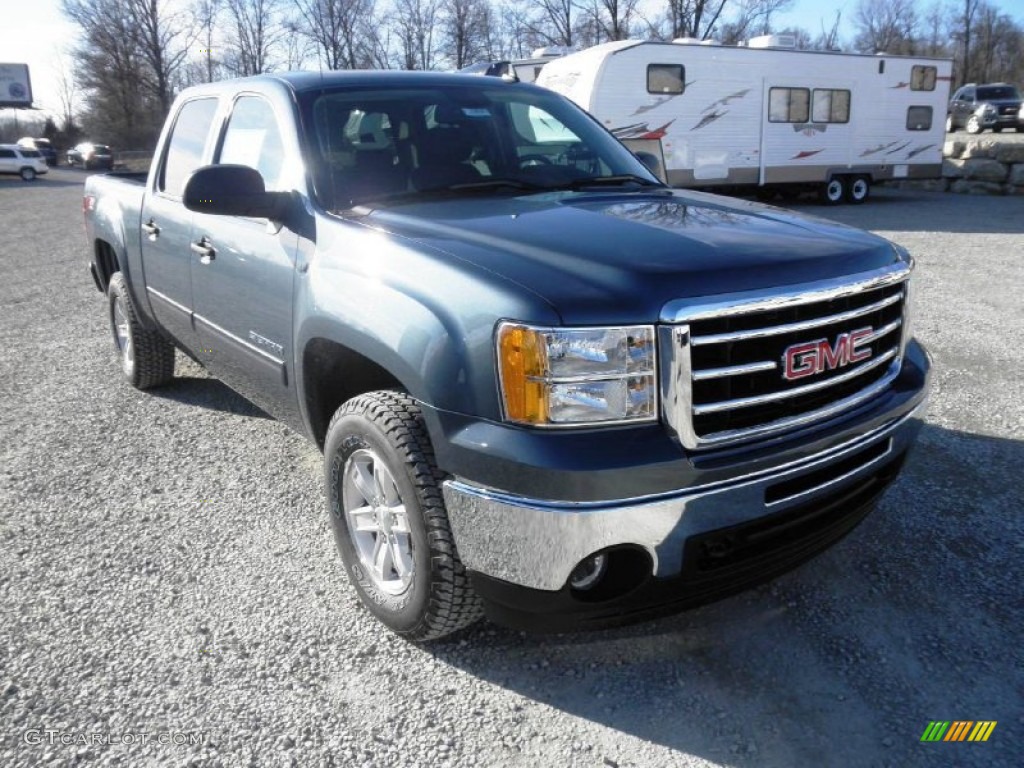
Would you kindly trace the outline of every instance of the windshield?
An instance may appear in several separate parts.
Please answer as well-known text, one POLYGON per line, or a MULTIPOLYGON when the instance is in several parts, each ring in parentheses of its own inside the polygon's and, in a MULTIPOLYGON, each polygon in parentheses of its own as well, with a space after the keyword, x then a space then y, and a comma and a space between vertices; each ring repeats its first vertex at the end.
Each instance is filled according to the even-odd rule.
POLYGON ((536 88, 503 84, 491 88, 475 79, 464 86, 343 89, 310 94, 303 106, 314 179, 318 199, 327 210, 338 210, 377 200, 425 197, 439 193, 470 194, 578 188, 589 179, 603 178, 603 183, 660 185, 647 168, 582 110, 558 95, 536 88))
POLYGON ((1020 95, 1017 89, 1013 86, 995 86, 979 87, 977 90, 977 96, 978 100, 985 100, 1020 99, 1020 95))

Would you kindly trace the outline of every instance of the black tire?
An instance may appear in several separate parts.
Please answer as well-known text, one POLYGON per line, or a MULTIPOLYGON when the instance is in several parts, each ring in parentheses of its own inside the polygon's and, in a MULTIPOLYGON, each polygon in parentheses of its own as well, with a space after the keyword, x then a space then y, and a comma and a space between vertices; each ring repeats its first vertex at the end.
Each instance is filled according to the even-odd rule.
POLYGON ((19 175, 25 182, 34 181, 36 178, 36 172, 33 168, 29 167, 25 167, 20 169, 19 175))
POLYGON ((819 200, 823 205, 832 206, 840 204, 847 198, 849 184, 847 179, 842 176, 834 176, 822 185, 819 191, 819 200))
POLYGON ((996 126, 992 128, 992 129, 994 133, 1001 133, 1003 129, 1001 126, 996 126))
POLYGON ((441 491, 442 474, 436 467, 433 450, 418 406, 408 394, 385 389, 360 395, 343 404, 331 419, 325 442, 324 461, 330 523, 349 579, 366 608, 391 630, 413 641, 429 641, 445 637, 474 623, 482 614, 481 604, 471 587, 455 545, 441 491), (366 549, 372 542, 374 558, 380 549, 389 548, 381 563, 392 563, 374 575, 374 564, 367 566, 366 549), (361 482, 374 484, 373 501, 368 493, 360 493, 360 466, 365 474, 361 482), (391 508, 401 510, 402 520, 394 513, 386 525, 381 522, 391 508), (366 522, 353 532, 354 509, 366 522), (393 502, 387 500, 389 489, 396 495, 393 502))
POLYGON ((1018 133, 1024 133, 1024 126, 1019 126, 1015 128, 1015 131, 1018 133))
POLYGON ((140 323, 124 276, 119 271, 111 277, 108 289, 109 318, 113 337, 123 374, 127 382, 137 389, 144 390, 165 384, 173 378, 175 361, 175 346, 158 332, 146 330, 140 323))
POLYGON ((948 133, 952 133, 956 131, 955 123, 954 123, 952 115, 948 115, 946 120, 945 131, 948 133))
POLYGON ((866 175, 858 175, 850 178, 846 185, 846 201, 851 204, 862 204, 868 199, 870 192, 870 177, 866 175))

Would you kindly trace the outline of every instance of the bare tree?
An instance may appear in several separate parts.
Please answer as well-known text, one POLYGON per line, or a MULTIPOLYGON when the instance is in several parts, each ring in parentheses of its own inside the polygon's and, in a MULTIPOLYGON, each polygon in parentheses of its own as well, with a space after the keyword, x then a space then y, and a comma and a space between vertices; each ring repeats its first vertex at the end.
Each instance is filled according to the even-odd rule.
POLYGON ((229 41, 230 47, 224 63, 237 75, 244 76, 259 74, 270 71, 272 64, 272 53, 283 31, 276 23, 276 17, 279 0, 227 0, 227 7, 233 23, 229 41))
POLYGON ((551 45, 557 45, 572 48, 574 44, 574 34, 577 28, 577 14, 578 8, 576 0, 536 0, 537 12, 530 27, 531 31, 551 45))
POLYGON ((487 0, 443 0, 441 7, 442 13, 441 28, 444 52, 455 69, 460 69, 483 57, 487 47, 487 26, 491 21, 487 0))
POLYGON ((348 69, 368 66, 379 61, 379 55, 373 50, 379 44, 378 25, 375 20, 375 8, 372 0, 294 0, 301 19, 301 31, 312 41, 326 69, 348 69))
POLYGON ((703 39, 710 38, 729 0, 668 0, 667 19, 670 29, 670 38, 688 37, 703 39))
POLYGON ((962 0, 962 12, 961 19, 962 23, 963 47, 962 67, 960 73, 961 79, 960 83, 966 82, 971 69, 971 30, 974 19, 982 0, 962 0))
POLYGON ((402 68, 412 70, 429 70, 435 68, 437 52, 435 46, 435 29, 439 16, 440 0, 395 0, 392 21, 394 33, 398 37, 399 51, 399 58, 402 68))
POLYGON ((833 22, 830 28, 826 29, 823 19, 821 22, 821 32, 814 42, 812 47, 818 50, 833 51, 840 50, 838 34, 841 20, 841 11, 836 9, 833 22))
POLYGON ((140 55, 144 58, 148 66, 140 71, 143 81, 153 93, 162 113, 167 114, 174 96, 173 85, 178 72, 185 61, 190 40, 186 39, 184 18, 170 10, 170 3, 165 0, 123 0, 133 22, 133 30, 140 55))
POLYGON ((158 104, 153 103, 152 92, 142 81, 149 75, 147 61, 140 51, 138 44, 140 36, 135 19, 129 8, 118 0, 63 0, 63 11, 82 31, 81 41, 75 52, 77 81, 83 92, 86 103, 81 116, 84 127, 107 141, 122 146, 145 147, 155 140, 165 115, 158 104))
POLYGON ((884 52, 892 54, 912 54, 916 52, 916 39, 917 17, 914 0, 858 0, 854 17, 854 24, 857 30, 854 46, 860 51, 868 53, 884 52))
POLYGON ((58 96, 61 106, 62 125, 60 129, 66 133, 72 133, 75 128, 75 113, 77 105, 78 88, 73 69, 65 54, 61 53, 57 61, 58 63, 55 68, 58 96))
POLYGON ((196 0, 193 10, 194 17, 197 24, 201 43, 200 54, 204 65, 205 77, 205 82, 213 82, 219 68, 219 63, 214 54, 215 35, 219 22, 222 9, 222 0, 196 0))
POLYGON ((628 39, 637 20, 639 0, 590 0, 589 4, 584 9, 584 13, 595 29, 595 43, 628 39))
POLYGON ((772 32, 772 16, 777 13, 787 8, 792 4, 792 0, 738 0, 733 11, 730 21, 723 25, 718 35, 720 41, 727 44, 734 43, 756 36, 772 32))

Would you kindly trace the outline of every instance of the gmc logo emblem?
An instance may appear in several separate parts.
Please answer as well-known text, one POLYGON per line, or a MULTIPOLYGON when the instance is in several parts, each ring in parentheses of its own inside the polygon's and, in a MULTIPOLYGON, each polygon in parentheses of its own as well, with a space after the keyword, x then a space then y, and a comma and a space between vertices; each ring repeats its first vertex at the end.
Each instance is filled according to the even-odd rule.
POLYGON ((791 345, 783 352, 783 378, 788 381, 792 381, 866 360, 872 356, 872 350, 867 346, 873 333, 873 327, 866 327, 851 332, 839 334, 833 346, 825 339, 791 345))

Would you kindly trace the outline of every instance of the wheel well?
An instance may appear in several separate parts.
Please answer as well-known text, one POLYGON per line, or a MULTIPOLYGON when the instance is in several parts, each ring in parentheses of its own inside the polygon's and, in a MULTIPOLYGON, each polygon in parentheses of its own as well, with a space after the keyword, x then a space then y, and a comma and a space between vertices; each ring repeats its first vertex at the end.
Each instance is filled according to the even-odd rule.
POLYGON ((313 435, 318 445, 323 448, 327 427, 334 413, 341 404, 358 395, 374 390, 401 387, 400 381, 384 368, 368 358, 338 343, 325 339, 314 339, 307 344, 303 357, 303 377, 307 410, 313 435))
POLYGON ((97 240, 95 243, 95 261, 99 280, 104 293, 108 288, 110 279, 119 269, 117 258, 112 246, 104 240, 97 240))

